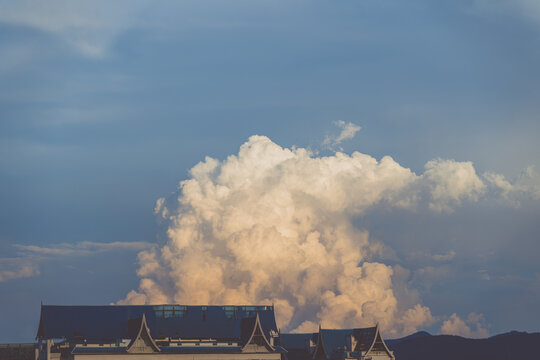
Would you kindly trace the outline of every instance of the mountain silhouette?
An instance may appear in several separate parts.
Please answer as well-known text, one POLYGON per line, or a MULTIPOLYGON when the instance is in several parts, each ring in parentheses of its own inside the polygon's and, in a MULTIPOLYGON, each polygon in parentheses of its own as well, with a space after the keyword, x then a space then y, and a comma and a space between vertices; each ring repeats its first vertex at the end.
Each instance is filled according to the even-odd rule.
POLYGON ((515 359, 528 360, 540 360, 540 333, 532 333, 513 331, 483 339, 472 339, 450 335, 431 335, 424 330, 402 338, 386 340, 388 347, 393 350, 397 360, 453 360, 457 359, 464 360, 511 360, 515 359))

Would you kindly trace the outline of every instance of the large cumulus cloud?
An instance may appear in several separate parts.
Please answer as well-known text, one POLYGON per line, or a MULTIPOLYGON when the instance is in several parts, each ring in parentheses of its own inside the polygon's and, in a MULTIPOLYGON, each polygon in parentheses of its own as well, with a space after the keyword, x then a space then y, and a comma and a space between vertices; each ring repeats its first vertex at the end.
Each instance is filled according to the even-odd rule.
POLYGON ((388 265, 370 260, 372 252, 377 250, 366 229, 354 227, 354 221, 375 206, 415 210, 422 207, 428 211, 445 212, 465 201, 476 201, 486 190, 486 186, 476 173, 472 163, 438 159, 427 163, 423 174, 418 175, 386 156, 379 161, 368 155, 355 152, 350 155, 338 152, 330 156, 318 156, 303 148, 283 148, 264 136, 252 136, 240 149, 238 155, 232 155, 223 161, 207 158, 191 169, 189 178, 181 183, 176 197, 157 200, 156 213, 168 223, 167 241, 161 248, 142 251, 139 255, 141 281, 138 289, 131 291, 121 303, 167 303, 214 304, 275 303, 279 324, 285 330, 311 331, 321 321, 325 327, 367 326, 377 321, 388 334, 399 334, 413 331, 434 321, 430 310, 419 301, 404 306, 396 287, 395 269, 388 265))

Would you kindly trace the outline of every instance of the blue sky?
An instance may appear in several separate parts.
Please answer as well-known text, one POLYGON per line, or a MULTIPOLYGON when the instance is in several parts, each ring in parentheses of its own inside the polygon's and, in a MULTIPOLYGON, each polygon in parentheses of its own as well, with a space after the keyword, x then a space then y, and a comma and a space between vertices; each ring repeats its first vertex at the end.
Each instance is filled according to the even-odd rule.
POLYGON ((207 156, 224 161, 254 134, 266 136, 282 148, 309 148, 318 156, 334 156, 335 149, 324 146, 324 139, 340 133, 335 121, 357 124, 363 129, 338 145, 346 155, 358 151, 379 160, 386 155, 417 174, 423 174, 426 162, 438 158, 472 162, 479 177, 488 172, 502 175, 513 184, 527 183, 511 200, 489 193, 481 198, 452 205, 451 211, 438 212, 375 208, 355 218, 353 223, 387 248, 371 259, 394 268, 394 292, 401 303, 414 291, 414 302, 429 308, 434 319, 426 328, 436 334, 447 324, 464 330, 454 313, 474 332, 479 327, 493 334, 513 329, 538 331, 540 284, 539 180, 535 173, 540 165, 540 6, 533 1, 486 0, 470 1, 227 1, 146 2, 0 1, 0 310, 0 332, 0 341, 30 341, 36 334, 40 300, 47 304, 106 304, 124 299, 130 291, 139 287, 137 252, 166 245, 168 224, 153 213, 157 199, 176 195, 179 182, 193 177, 189 170, 207 156))

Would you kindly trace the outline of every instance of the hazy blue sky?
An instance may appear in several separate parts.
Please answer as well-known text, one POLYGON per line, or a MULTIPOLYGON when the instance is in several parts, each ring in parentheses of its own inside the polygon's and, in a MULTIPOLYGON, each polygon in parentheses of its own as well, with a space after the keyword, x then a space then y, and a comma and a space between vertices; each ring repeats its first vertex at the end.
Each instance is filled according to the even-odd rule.
POLYGON ((454 205, 451 211, 436 212, 375 209, 355 219, 355 224, 387 247, 376 260, 401 270, 407 285, 436 318, 427 330, 437 333, 454 312, 473 330, 479 324, 491 334, 512 330, 540 331, 540 190, 536 172, 540 166, 540 4, 532 0, 391 1, 387 0, 281 1, 277 0, 165 1, 0 1, 0 342, 32 340, 37 330, 40 300, 47 304, 106 304, 118 301, 139 286, 137 251, 166 242, 166 226, 153 215, 156 199, 176 193, 179 182, 190 177, 189 170, 208 156, 224 161, 254 134, 263 135, 284 148, 305 147, 320 155, 334 155, 323 140, 339 133, 336 120, 361 126, 355 137, 339 144, 347 154, 357 151, 379 159, 388 154, 402 166, 422 175, 425 162, 438 158, 472 162, 477 174, 498 173, 514 184, 527 183, 512 199, 490 196, 454 205))

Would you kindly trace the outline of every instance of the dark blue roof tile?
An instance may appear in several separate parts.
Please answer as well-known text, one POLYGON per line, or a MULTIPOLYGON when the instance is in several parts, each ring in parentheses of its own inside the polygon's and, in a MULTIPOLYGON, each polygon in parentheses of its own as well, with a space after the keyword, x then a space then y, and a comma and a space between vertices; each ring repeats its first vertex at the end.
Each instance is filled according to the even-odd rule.
POLYGON ((241 339, 247 330, 242 330, 242 319, 251 318, 258 313, 265 336, 269 339, 271 331, 277 332, 274 311, 272 306, 192 306, 170 305, 130 305, 108 306, 71 306, 43 305, 41 309, 41 318, 37 338, 48 338, 86 339, 92 341, 122 339, 132 338, 133 323, 130 327, 130 320, 140 318, 144 314, 153 339, 166 337, 192 339, 241 339))

